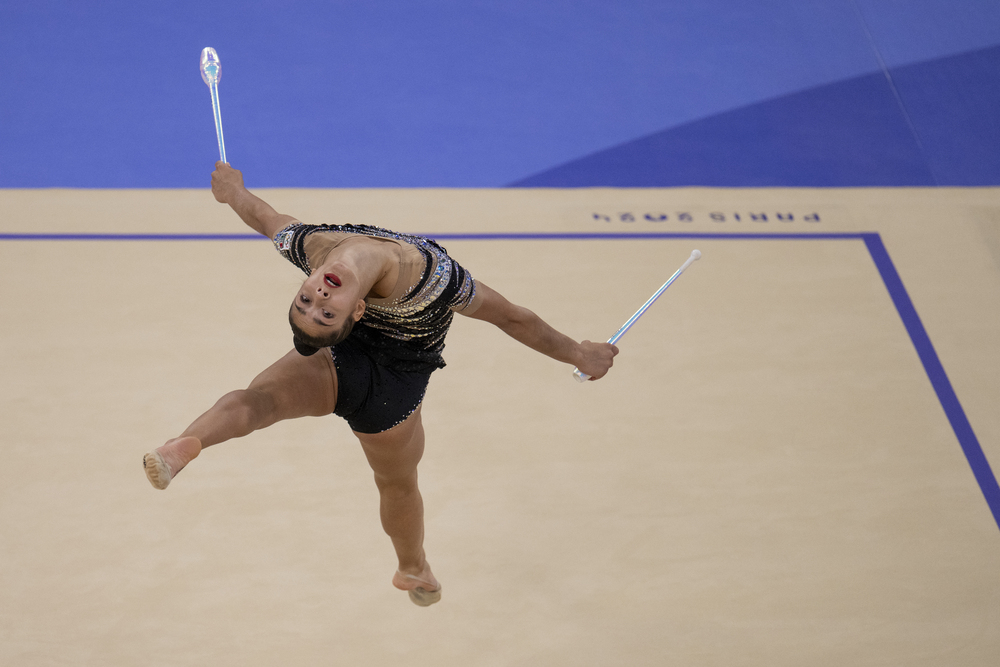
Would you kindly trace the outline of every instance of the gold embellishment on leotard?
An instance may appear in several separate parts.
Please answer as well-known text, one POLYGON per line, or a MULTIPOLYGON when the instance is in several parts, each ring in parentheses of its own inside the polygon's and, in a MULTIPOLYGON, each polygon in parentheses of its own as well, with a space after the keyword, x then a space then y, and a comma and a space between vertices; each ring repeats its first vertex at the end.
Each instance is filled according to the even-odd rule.
POLYGON ((470 274, 452 260, 445 250, 432 240, 423 237, 399 233, 365 225, 328 225, 316 226, 294 223, 275 235, 275 245, 279 252, 307 273, 311 271, 303 242, 309 234, 330 231, 346 232, 373 237, 391 239, 413 245, 422 250, 431 270, 426 268, 420 282, 413 285, 402 296, 386 304, 368 304, 360 323, 388 338, 414 345, 425 354, 438 355, 453 317, 453 309, 469 306, 475 296, 475 284, 470 274), (445 304, 440 301, 450 286, 453 291, 445 304), (421 288, 414 293, 418 284, 421 288))

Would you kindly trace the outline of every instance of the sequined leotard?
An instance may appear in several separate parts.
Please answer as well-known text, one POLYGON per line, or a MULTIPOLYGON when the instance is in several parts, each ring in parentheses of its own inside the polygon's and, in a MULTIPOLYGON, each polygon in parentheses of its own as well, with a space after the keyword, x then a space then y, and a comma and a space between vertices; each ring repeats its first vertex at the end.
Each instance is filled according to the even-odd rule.
POLYGON ((423 257, 423 271, 402 295, 389 301, 367 300, 365 312, 347 339, 332 349, 339 384, 336 414, 346 417, 354 430, 368 433, 379 432, 399 423, 415 410, 422 399, 429 373, 445 365, 442 355, 444 341, 455 311, 465 310, 476 299, 475 283, 471 275, 448 255, 445 249, 431 239, 399 233, 367 225, 309 225, 296 222, 274 235, 274 245, 284 257, 309 275, 312 269, 307 251, 307 241, 314 234, 359 235, 402 242, 416 248, 423 257))

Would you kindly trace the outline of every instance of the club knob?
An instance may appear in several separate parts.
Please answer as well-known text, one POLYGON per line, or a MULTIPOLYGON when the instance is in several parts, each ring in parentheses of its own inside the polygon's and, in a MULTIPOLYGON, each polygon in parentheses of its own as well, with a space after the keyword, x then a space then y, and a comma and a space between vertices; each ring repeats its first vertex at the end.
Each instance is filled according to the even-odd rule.
POLYGON ((205 83, 210 86, 219 82, 221 75, 221 63, 215 50, 211 47, 205 47, 201 53, 200 62, 200 69, 202 78, 205 83))

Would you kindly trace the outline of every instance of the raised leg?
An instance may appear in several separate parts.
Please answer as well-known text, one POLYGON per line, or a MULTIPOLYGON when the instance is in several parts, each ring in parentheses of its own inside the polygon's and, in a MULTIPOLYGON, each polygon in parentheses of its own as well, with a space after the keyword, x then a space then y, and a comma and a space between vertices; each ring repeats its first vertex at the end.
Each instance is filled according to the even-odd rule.
POLYGON ((206 447, 249 434, 279 421, 306 416, 321 416, 332 413, 336 404, 337 390, 336 372, 330 354, 324 351, 306 358, 292 350, 255 378, 246 389, 231 392, 220 398, 212 408, 198 418, 178 437, 170 440, 162 446, 144 456, 144 468, 149 479, 155 488, 164 489, 177 474, 206 447))
POLYGON ((360 441, 373 472, 380 497, 380 514, 383 527, 391 540, 397 555, 398 569, 393 578, 393 586, 408 591, 412 602, 422 606, 427 606, 439 600, 441 587, 428 564, 423 547, 424 530, 422 498, 418 488, 417 467, 424 451, 424 434, 419 407, 406 421, 387 431, 376 434, 355 433, 360 441))

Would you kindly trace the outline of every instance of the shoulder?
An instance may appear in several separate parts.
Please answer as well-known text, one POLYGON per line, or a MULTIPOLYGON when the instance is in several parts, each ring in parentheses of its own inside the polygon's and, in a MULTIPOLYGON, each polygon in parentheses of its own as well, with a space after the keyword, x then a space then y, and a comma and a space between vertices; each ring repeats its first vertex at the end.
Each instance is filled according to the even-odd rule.
POLYGON ((288 224, 275 231, 272 236, 272 241, 277 251, 286 259, 304 271, 309 272, 309 259, 304 242, 318 227, 306 224, 292 218, 288 224))
POLYGON ((309 226, 304 224, 297 220, 292 219, 288 224, 275 230, 271 236, 273 242, 276 248, 281 252, 287 251, 291 246, 292 241, 297 235, 305 232, 309 226))

